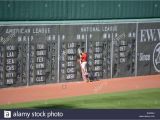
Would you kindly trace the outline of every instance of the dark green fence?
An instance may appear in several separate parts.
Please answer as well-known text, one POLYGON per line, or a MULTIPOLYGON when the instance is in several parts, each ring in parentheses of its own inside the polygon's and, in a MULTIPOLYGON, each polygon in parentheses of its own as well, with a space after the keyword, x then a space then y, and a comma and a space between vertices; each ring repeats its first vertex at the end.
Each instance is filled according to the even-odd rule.
POLYGON ((92 20, 112 19, 120 19, 147 18, 156 18, 160 17, 160 1, 158 0, 141 0, 131 1, 119 0, 115 1, 93 0, 24 0, 3 0, 1 1, 0 2, 0 20, 3 21, 34 21, 39 21, 44 20, 48 21, 63 20, 89 20, 94 19, 92 20))

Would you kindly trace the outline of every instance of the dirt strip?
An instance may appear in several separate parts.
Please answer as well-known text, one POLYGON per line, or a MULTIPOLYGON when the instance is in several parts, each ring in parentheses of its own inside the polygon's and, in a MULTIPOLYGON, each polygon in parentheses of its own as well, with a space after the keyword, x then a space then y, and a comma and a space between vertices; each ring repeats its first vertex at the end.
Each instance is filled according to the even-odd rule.
POLYGON ((122 78, 118 78, 102 80, 97 81, 88 83, 82 82, 59 83, 55 84, 39 85, 30 86, 26 87, 8 88, 4 88, 0 89, 0 104, 7 104, 23 102, 35 101, 40 100, 44 100, 51 99, 68 97, 73 96, 77 96, 93 94, 107 93, 111 93, 116 92, 133 90, 149 88, 160 88, 160 75, 150 75, 150 76, 130 77, 122 78))

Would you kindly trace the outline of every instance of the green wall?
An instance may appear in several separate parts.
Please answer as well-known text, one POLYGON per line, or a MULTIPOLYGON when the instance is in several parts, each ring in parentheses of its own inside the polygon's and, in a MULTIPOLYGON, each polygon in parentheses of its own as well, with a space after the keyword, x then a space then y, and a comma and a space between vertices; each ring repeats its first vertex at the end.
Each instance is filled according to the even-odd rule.
POLYGON ((159 18, 160 16, 160 1, 158 0, 133 0, 135 1, 129 0, 107 0, 109 1, 101 0, 1 0, 0 3, 0 21, 41 21, 45 20, 49 21, 62 20, 93 20, 114 19, 119 19, 150 18, 159 18))

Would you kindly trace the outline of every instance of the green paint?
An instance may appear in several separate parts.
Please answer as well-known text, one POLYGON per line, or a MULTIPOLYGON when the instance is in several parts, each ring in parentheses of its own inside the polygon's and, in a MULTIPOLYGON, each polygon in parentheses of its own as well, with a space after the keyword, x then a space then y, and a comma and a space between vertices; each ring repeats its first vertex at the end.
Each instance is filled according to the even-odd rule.
POLYGON ((75 20, 98 20, 119 19, 126 19, 147 18, 159 18, 160 16, 160 1, 158 0, 133 0, 129 1, 125 0, 44 0, 46 1, 40 0, 1 0, 0 3, 0 21, 54 21, 75 20))

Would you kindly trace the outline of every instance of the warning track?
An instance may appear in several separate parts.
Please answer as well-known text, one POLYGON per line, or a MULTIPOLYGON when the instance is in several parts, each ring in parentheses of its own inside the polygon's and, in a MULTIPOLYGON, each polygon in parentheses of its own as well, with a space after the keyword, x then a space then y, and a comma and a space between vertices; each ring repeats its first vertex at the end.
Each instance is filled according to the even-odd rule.
POLYGON ((51 99, 68 97, 73 96, 77 96, 93 94, 108 93, 118 92, 122 91, 137 90, 149 88, 160 88, 160 75, 151 75, 149 76, 130 77, 122 78, 118 78, 103 80, 101 80, 93 82, 85 83, 87 82, 80 82, 60 83, 55 84, 37 85, 25 87, 9 88, 4 88, 0 89, 0 104, 8 104, 24 102, 36 101, 43 100, 51 99))

